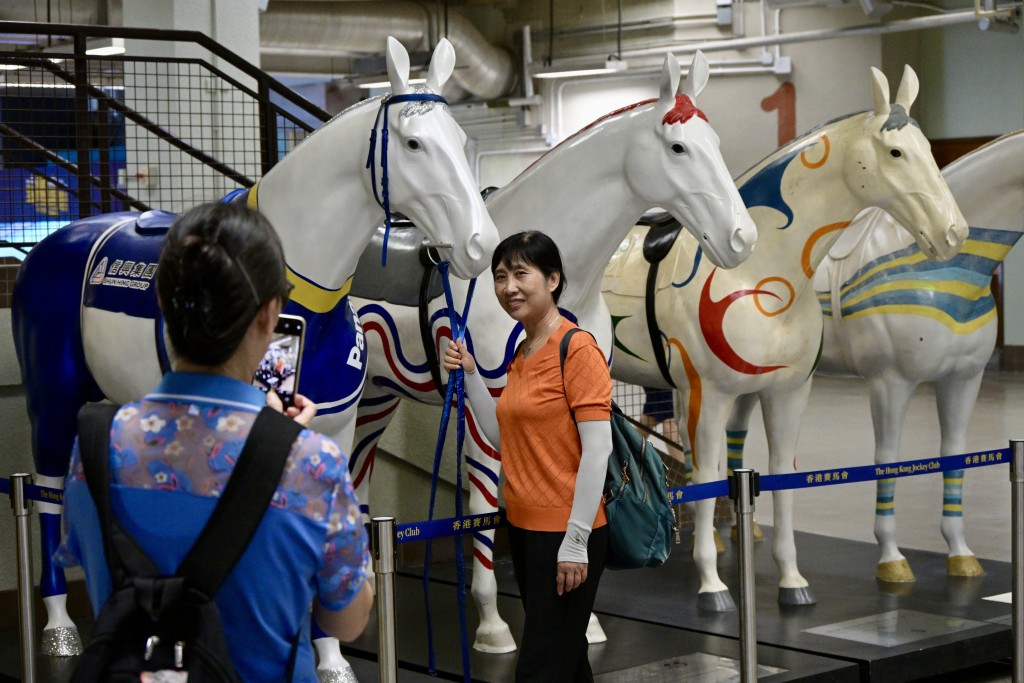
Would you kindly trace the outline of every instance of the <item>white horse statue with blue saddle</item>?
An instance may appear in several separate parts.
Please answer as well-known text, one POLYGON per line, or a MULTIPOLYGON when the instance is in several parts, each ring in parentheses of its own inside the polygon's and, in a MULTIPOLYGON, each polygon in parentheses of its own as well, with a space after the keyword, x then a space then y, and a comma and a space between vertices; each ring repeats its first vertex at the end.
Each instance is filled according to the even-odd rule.
MULTIPOLYGON (((762 402, 772 474, 796 472, 796 445, 822 335, 822 316, 812 285, 814 270, 857 213, 869 206, 883 206, 906 228, 929 258, 948 259, 960 249, 968 228, 936 166, 928 142, 908 112, 918 90, 916 75, 907 67, 895 103, 889 104, 889 87, 883 73, 873 68, 874 110, 838 118, 790 142, 738 178, 740 193, 758 225, 759 243, 753 255, 737 268, 725 272, 708 263, 701 245, 682 235, 669 249, 644 248, 646 228, 634 231, 607 267, 602 290, 615 324, 616 353, 612 369, 613 378, 634 384, 678 389, 677 404, 684 408, 679 430, 692 444, 695 484, 718 480, 727 445, 727 423, 731 445, 744 427, 756 400, 762 402), (726 421, 734 404, 741 421, 726 421)), ((780 570, 779 603, 792 605, 813 604, 816 598, 797 567, 792 514, 792 491, 775 491, 773 556, 780 570)), ((715 500, 696 501, 694 557, 701 575, 697 607, 712 612, 736 608, 717 572, 713 522, 715 500)))
MULTIPOLYGON (((559 303, 562 313, 593 333, 608 358, 612 352, 612 328, 598 285, 605 264, 631 226, 650 207, 661 206, 687 225, 712 261, 727 269, 748 257, 757 234, 721 156, 718 136, 695 103, 710 73, 705 57, 697 52, 680 94, 680 68, 674 56, 668 55, 661 74, 660 97, 630 106, 602 117, 543 156, 509 184, 487 196, 487 207, 502 237, 533 228, 552 236, 563 256, 567 287, 559 303)), ((445 299, 429 287, 429 271, 405 267, 407 300, 386 300, 382 294, 360 293, 364 271, 361 264, 354 286, 357 307, 371 352, 367 386, 360 404, 353 464, 358 496, 367 515, 369 482, 376 444, 402 397, 438 406, 444 400, 443 370, 438 368, 439 347, 450 334, 445 299)), ((488 386, 496 396, 506 384, 506 369, 524 331, 503 312, 494 296, 490 271, 483 273, 468 316, 467 343, 488 386)), ((506 652, 516 649, 511 633, 497 611, 497 593, 493 570, 493 531, 474 533, 473 594, 481 616, 474 647, 483 652, 506 652)), ((470 410, 466 458, 472 513, 488 513, 497 510, 501 455, 478 433, 470 410)), ((466 283, 455 282, 455 306, 466 300, 466 283)), ((369 265, 380 261, 378 251, 363 257, 369 265)), ((603 638, 598 626, 591 631, 591 638, 603 638)), ((393 292, 401 286, 389 280, 393 292)))
MULTIPOLYGON (((964 250, 952 260, 942 264, 929 260, 885 212, 876 209, 861 215, 848 230, 849 239, 834 246, 813 279, 824 313, 824 345, 818 373, 863 377, 868 383, 875 442, 875 464, 891 463, 898 459, 905 415, 917 385, 933 381, 941 433, 940 456, 967 453, 966 432, 986 367, 995 347, 998 324, 995 300, 990 287, 994 273, 1024 231, 1024 130, 994 140, 945 167, 941 172, 971 227, 964 250)), ((948 545, 947 573, 956 576, 978 576, 984 572, 965 540, 962 498, 963 470, 944 472, 941 532, 948 545)), ((896 543, 895 479, 878 480, 874 529, 881 551, 876 577, 886 582, 913 582, 914 573, 896 543)))
MULTIPOLYGON (((416 221, 459 277, 473 277, 486 269, 497 240, 497 231, 483 203, 464 151, 466 137, 438 93, 454 68, 454 48, 444 39, 435 48, 425 87, 410 87, 408 53, 395 39, 388 38, 387 61, 393 94, 359 103, 333 118, 284 157, 259 183, 232 201, 245 201, 268 218, 281 236, 293 290, 285 311, 307 319, 302 392, 319 406, 313 427, 335 439, 347 451, 351 447, 357 403, 363 387, 367 362, 364 335, 349 300, 350 282, 360 255, 381 224, 389 220, 384 204, 416 221), (389 130, 390 143, 386 157, 381 145, 369 142, 382 129, 389 130)), ((31 422, 33 450, 40 485, 62 489, 75 433, 78 408, 86 402, 108 399, 118 404, 139 399, 156 384, 174 358, 165 338, 154 287, 159 251, 174 214, 156 211, 102 215, 74 222, 44 239, 29 253, 20 270, 14 291, 13 325, 31 422)), ((65 608, 66 586, 63 572, 50 561, 60 539, 60 505, 42 504, 43 567, 41 590, 48 612, 42 649, 49 654, 75 654, 81 643, 65 608)), ((333 658, 318 646, 322 661, 333 658)))

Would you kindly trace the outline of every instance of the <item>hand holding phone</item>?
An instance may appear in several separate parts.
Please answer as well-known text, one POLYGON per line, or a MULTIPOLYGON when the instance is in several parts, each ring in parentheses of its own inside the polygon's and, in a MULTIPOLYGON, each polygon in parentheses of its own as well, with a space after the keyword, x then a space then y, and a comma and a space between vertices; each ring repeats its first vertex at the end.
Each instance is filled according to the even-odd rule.
POLYGON ((254 375, 253 385, 266 392, 273 388, 286 410, 294 405, 298 386, 304 341, 305 320, 299 316, 280 314, 270 344, 254 375))

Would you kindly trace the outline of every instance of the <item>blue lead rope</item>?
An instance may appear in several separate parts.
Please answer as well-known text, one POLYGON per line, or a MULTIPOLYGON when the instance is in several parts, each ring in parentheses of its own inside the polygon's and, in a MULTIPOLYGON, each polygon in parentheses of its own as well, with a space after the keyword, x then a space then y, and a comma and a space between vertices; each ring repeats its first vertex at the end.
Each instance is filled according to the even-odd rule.
MULTIPOLYGON (((463 517, 462 489, 462 457, 465 434, 465 395, 462 368, 451 371, 446 391, 434 460, 428 516, 428 521, 433 519, 435 501, 441 460, 453 396, 457 403, 457 440, 455 514, 457 518, 463 517)), ((457 592, 464 682, 470 683, 470 670, 466 608, 466 577, 462 538, 457 534, 454 538, 457 578, 457 592)), ((441 275, 450 322, 452 340, 464 341, 465 333, 464 323, 467 318, 476 282, 475 278, 470 281, 463 313, 460 317, 454 304, 449 275, 449 262, 443 259, 437 266, 441 275)), ((429 577, 432 543, 428 540, 426 544, 423 582, 427 622, 428 660, 428 672, 436 677, 436 662, 429 597, 429 577)))
POLYGON ((410 93, 401 95, 392 95, 382 98, 374 124, 371 130, 369 151, 366 167, 370 170, 373 189, 375 198, 378 204, 385 212, 385 233, 382 254, 382 266, 386 266, 387 248, 392 216, 390 210, 387 154, 388 150, 389 124, 388 110, 392 104, 417 101, 432 101, 447 104, 446 99, 442 96, 429 93, 410 93), (375 156, 378 126, 381 126, 381 189, 379 195, 377 189, 375 156))

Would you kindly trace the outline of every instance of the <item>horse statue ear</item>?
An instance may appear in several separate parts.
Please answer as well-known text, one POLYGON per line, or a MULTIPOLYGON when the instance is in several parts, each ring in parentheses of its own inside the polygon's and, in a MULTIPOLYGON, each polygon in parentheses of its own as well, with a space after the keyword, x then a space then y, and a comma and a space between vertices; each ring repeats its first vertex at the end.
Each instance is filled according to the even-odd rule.
POLYGON ((393 95, 400 95, 412 92, 409 84, 410 60, 407 52, 403 45, 390 35, 387 40, 386 57, 387 69, 393 95))
POLYGON ((872 87, 874 103, 874 110, 877 115, 888 116, 890 112, 889 93, 889 87, 888 82, 884 74, 877 68, 871 66, 872 78, 872 87))
POLYGON ((681 85, 680 89, 682 93, 686 95, 695 103, 699 94, 705 87, 709 79, 709 65, 707 59, 699 49, 694 55, 687 78, 681 85))
POLYGON ((453 46, 446 38, 442 38, 436 46, 430 62, 426 83, 427 87, 434 93, 440 95, 443 87, 453 72, 455 65, 455 52, 453 46))
POLYGON ((909 116, 911 106, 916 99, 919 91, 919 81, 916 73, 909 64, 905 64, 903 76, 896 96, 895 103, 902 105, 909 116))
POLYGON ((666 56, 662 72, 660 86, 659 106, 661 110, 667 112, 675 107, 675 97, 678 87, 680 75, 680 66, 676 57, 671 53, 666 53, 666 56))

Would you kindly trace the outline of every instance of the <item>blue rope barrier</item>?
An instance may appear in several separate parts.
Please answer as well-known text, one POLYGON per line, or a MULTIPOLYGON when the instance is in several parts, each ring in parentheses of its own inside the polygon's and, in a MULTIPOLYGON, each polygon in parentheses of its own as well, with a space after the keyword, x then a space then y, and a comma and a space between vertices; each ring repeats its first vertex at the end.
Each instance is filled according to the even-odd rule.
POLYGON ((492 530, 508 526, 502 512, 491 514, 480 514, 463 517, 457 517, 396 525, 396 544, 420 541, 448 536, 492 530))
MULTIPOLYGON (((1011 463, 1012 455, 1009 447, 957 455, 928 458, 877 465, 871 465, 783 474, 760 476, 760 488, 762 492, 855 483, 883 479, 913 476, 1011 463)), ((432 520, 396 525, 396 543, 406 543, 503 528, 507 523, 502 512, 432 520)), ((729 496, 729 480, 719 480, 712 482, 671 488, 667 491, 673 505, 694 502, 698 500, 729 496)), ((63 490, 28 484, 25 493, 27 499, 59 505, 63 504, 63 490)), ((10 479, 0 477, 0 494, 10 494, 10 479)))
POLYGON ((927 474, 1001 464, 1009 464, 1011 457, 1010 448, 1005 448, 964 454, 896 462, 888 464, 862 466, 786 474, 760 476, 760 490, 767 491, 807 488, 927 474))

